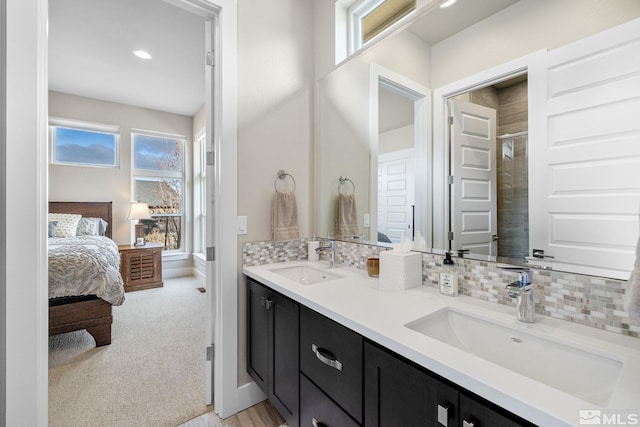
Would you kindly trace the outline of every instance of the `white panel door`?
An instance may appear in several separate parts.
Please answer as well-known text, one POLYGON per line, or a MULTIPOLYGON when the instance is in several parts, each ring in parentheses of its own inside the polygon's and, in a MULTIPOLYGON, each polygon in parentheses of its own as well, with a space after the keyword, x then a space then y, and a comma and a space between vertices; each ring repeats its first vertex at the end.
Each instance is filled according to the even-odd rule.
POLYGON ((474 253, 492 255, 496 250, 493 236, 497 234, 496 143, 496 110, 479 105, 453 99, 448 103, 453 121, 450 129, 451 143, 451 168, 453 179, 451 204, 453 240, 450 247, 454 250, 467 249, 474 253))
POLYGON ((530 249, 541 249, 563 262, 555 266, 564 270, 627 279, 633 266, 638 235, 638 214, 640 203, 640 20, 636 20, 549 52, 541 61, 530 68, 530 110, 536 112, 532 116, 530 130, 530 249))
POLYGON ((403 234, 413 239, 413 212, 415 201, 415 181, 413 168, 414 162, 413 149, 408 149, 385 154, 378 156, 378 231, 385 234, 394 243, 400 242, 403 234))

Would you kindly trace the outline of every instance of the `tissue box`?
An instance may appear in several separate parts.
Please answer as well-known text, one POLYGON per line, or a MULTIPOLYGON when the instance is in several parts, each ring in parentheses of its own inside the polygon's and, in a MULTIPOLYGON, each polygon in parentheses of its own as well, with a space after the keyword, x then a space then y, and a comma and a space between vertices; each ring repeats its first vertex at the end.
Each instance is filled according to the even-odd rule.
POLYGON ((380 288, 384 290, 400 290, 412 288, 422 284, 422 254, 417 252, 410 252, 402 253, 394 251, 384 251, 379 254, 380 262, 380 267, 379 278, 380 288))

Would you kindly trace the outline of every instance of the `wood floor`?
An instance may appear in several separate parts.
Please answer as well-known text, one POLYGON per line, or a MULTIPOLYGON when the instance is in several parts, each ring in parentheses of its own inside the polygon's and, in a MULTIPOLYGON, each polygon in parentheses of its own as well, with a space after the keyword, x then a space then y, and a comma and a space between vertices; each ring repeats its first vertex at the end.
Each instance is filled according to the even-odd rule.
POLYGON ((212 411, 206 413, 177 427, 278 427, 284 424, 284 421, 280 415, 268 401, 264 401, 224 420, 222 420, 212 411))

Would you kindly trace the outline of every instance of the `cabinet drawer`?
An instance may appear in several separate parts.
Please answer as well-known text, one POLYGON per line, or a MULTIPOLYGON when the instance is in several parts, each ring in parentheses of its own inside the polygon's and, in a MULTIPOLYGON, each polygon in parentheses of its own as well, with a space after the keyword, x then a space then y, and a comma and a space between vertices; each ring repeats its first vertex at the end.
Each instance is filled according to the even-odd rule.
POLYGON ((460 422, 467 422, 463 425, 472 425, 478 427, 488 426, 495 427, 525 427, 532 426, 532 424, 520 418, 513 414, 507 413, 501 408, 499 408, 489 402, 481 402, 479 398, 474 398, 461 392, 459 400, 460 410, 460 422))
POLYGON ((301 307, 300 314, 300 369, 304 374, 354 418, 357 422, 362 423, 363 367, 363 340, 360 335, 329 319, 305 307, 301 307))
POLYGON ((300 376, 300 402, 301 406, 300 423, 300 427, 356 427, 359 425, 350 416, 339 407, 319 389, 302 373, 300 376))

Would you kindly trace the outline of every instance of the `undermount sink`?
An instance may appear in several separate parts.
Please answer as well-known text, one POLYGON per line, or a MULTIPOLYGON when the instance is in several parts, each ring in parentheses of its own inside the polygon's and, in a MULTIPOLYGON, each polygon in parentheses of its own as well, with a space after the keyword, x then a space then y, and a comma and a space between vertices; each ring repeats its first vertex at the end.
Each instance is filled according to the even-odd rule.
POLYGON ((319 269, 307 266, 293 266, 291 267, 280 268, 271 270, 273 272, 304 285, 310 285, 329 281, 342 278, 342 276, 319 269))
POLYGON ((547 385, 594 404, 606 406, 613 392, 623 365, 622 361, 599 352, 563 342, 544 333, 526 332, 517 328, 452 308, 446 308, 406 324, 408 328, 547 385))

